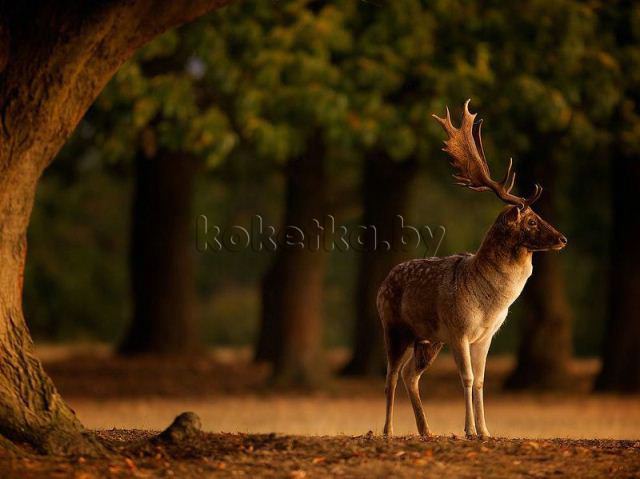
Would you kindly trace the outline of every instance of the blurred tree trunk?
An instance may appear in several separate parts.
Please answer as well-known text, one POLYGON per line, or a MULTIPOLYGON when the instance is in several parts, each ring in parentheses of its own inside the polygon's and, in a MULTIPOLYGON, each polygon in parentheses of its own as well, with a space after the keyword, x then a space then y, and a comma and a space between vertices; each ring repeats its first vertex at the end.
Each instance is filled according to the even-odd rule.
POLYGON ((634 3, 629 1, 620 1, 611 3, 607 12, 610 30, 615 32, 625 91, 621 104, 618 109, 616 122, 612 128, 617 134, 613 142, 611 160, 612 228, 609 273, 609 311, 602 351, 602 368, 596 380, 596 389, 604 391, 640 392, 640 263, 637 246, 640 241, 640 227, 635 206, 635 193, 640 182, 640 152, 633 142, 637 142, 638 119, 640 115, 640 92, 637 87, 636 63, 633 56, 637 51, 637 34, 633 27, 633 13, 634 3))
POLYGON ((614 182, 612 188, 612 230, 609 281, 609 313, 604 340, 602 358, 602 368, 596 382, 596 388, 600 390, 631 392, 640 391, 640 263, 638 259, 638 245, 640 241, 640 225, 635 207, 635 193, 640 180, 640 159, 620 151, 612 160, 614 172, 612 176, 614 182))
POLYGON ((0 349, 0 443, 6 446, 8 441, 28 442, 44 453, 93 453, 101 447, 85 430, 58 393, 40 363, 33 354, 32 341, 23 315, 22 302, 23 275, 26 255, 26 232, 33 204, 37 183, 43 170, 53 159, 97 95, 120 65, 140 46, 165 30, 222 5, 222 1, 169 2, 165 0, 118 2, 39 2, 29 0, 22 2, 2 2, 0 11, 0 349))
POLYGON ((192 201, 197 162, 191 155, 158 150, 147 156, 141 148, 135 159, 135 182, 132 207, 129 263, 133 308, 133 315, 129 329, 119 349, 122 354, 139 354, 180 355, 197 352, 200 345, 197 325, 194 312, 195 302, 194 258, 192 252, 192 201))
POLYGON ((280 303, 282 294, 280 289, 276 286, 282 284, 284 273, 284 261, 282 249, 278 249, 276 256, 261 281, 261 324, 255 353, 254 360, 259 362, 261 361, 274 362, 281 337, 281 325, 280 318, 282 307, 280 303))
MULTIPOLYGON (((573 315, 566 294, 566 281, 562 269, 561 256, 556 251, 534 253, 533 262, 533 273, 526 284, 522 297, 525 308, 516 368, 507 379, 505 386, 512 389, 554 389, 566 387, 569 363, 572 356, 572 323, 573 315)), ((519 183, 524 187, 531 187, 537 182, 546 188, 538 202, 534 206, 534 210, 544 219, 562 231, 556 221, 557 215, 554 196, 557 189, 557 163, 554 157, 554 150, 560 139, 555 135, 546 135, 533 140, 534 147, 529 154, 525 156, 519 170, 520 178, 519 183)))
POLYGON ((283 227, 298 226, 305 232, 304 246, 299 244, 300 236, 292 232, 288 245, 281 239, 273 264, 262 282, 263 316, 258 351, 265 358, 272 359, 274 364, 274 380, 278 385, 312 386, 322 380, 325 372, 322 354, 323 333, 322 320, 324 280, 327 256, 321 240, 318 248, 316 242, 318 228, 313 222, 314 218, 323 223, 326 213, 326 201, 325 150, 319 135, 312 139, 304 155, 290 161, 287 167, 287 181, 283 227))
POLYGON ((381 325, 376 306, 376 299, 379 286, 392 268, 404 259, 405 254, 399 247, 399 231, 394 231, 394 218, 398 215, 405 217, 412 181, 417 170, 415 159, 398 162, 390 158, 385 152, 373 151, 364 159, 362 192, 363 208, 363 226, 375 226, 376 234, 368 230, 363 239, 364 244, 360 253, 356 290, 356 320, 353 339, 354 351, 350 360, 343 370, 344 375, 382 375, 386 364, 381 325), (380 241, 389 240, 393 246, 390 251, 380 245, 380 241))

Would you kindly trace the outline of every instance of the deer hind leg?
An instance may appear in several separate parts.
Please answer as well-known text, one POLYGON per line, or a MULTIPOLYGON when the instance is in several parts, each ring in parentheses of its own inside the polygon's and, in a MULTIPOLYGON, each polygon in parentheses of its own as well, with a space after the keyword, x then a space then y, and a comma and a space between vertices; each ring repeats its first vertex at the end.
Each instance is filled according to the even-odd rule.
POLYGON ((426 437, 431 435, 422 404, 419 391, 419 381, 422 374, 433 362, 442 348, 443 343, 432 343, 428 341, 415 341, 414 344, 413 358, 405 363, 402 369, 402 376, 405 387, 414 411, 418 432, 421 436, 426 437))
POLYGON ((400 370, 404 361, 405 356, 412 339, 407 332, 401 328, 397 328, 391 327, 384 330, 387 353, 387 369, 385 390, 386 400, 386 416, 384 428, 384 434, 390 437, 393 433, 393 411, 396 387, 400 370))

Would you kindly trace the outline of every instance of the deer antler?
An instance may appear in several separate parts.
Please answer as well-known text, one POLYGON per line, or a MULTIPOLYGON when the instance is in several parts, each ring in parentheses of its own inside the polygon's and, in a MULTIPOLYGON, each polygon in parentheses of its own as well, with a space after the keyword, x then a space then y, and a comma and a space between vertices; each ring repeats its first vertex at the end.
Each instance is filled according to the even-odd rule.
POLYGON ((536 183, 534 193, 527 199, 511 194, 515 181, 516 174, 512 170, 513 162, 510 158, 507 171, 502 181, 498 182, 492 179, 484 153, 481 138, 481 130, 482 120, 474 122, 476 115, 469 112, 468 105, 471 100, 467 100, 464 105, 464 110, 460 128, 455 128, 452 124, 448 107, 446 109, 446 118, 442 118, 432 115, 442 126, 448 136, 443 151, 447 152, 451 158, 451 164, 457 172, 452 176, 457 180, 456 184, 467 187, 475 191, 492 191, 505 202, 524 208, 534 203, 541 196, 542 188, 536 183))

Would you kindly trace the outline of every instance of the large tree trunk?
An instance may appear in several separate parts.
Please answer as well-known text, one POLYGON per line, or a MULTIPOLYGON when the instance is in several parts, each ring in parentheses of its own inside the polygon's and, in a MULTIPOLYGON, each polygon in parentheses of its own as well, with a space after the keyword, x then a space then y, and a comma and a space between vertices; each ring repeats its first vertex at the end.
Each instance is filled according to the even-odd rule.
MULTIPOLYGON (((534 252, 533 273, 524 290, 522 300, 526 309, 524 314, 516 367, 506 381, 506 387, 514 389, 534 388, 539 389, 554 389, 566 387, 569 362, 572 356, 572 312, 566 294, 566 282, 562 269, 561 256, 555 252, 534 252)), ((535 204, 534 209, 543 218, 561 230, 561 226, 556 224, 556 207, 554 201, 554 194, 557 187, 557 166, 554 156, 554 146, 559 141, 554 137, 543 137, 535 141, 536 146, 525 158, 520 170, 520 184, 530 186, 537 182, 541 183, 546 189, 539 201, 535 204)))
POLYGON ((14 170, 12 175, 3 175, 0 197, 0 360, 0 434, 11 441, 28 442, 43 452, 59 453, 68 451, 87 452, 94 448, 93 440, 84 437, 81 425, 64 402, 32 352, 33 346, 23 315, 22 306, 22 283, 27 249, 26 242, 26 230, 33 202, 38 175, 36 171, 27 171, 23 168, 14 170))
POLYGON ((396 215, 401 215, 406 218, 406 211, 412 182, 416 172, 416 162, 412 159, 402 162, 396 162, 383 152, 373 151, 364 159, 362 192, 363 204, 363 226, 375 226, 376 234, 369 228, 364 237, 364 243, 360 254, 356 290, 356 320, 353 339, 354 349, 352 358, 343 370, 344 375, 379 375, 383 373, 385 364, 384 344, 381 325, 376 306, 376 299, 379 286, 392 268, 403 260, 406 255, 400 247, 399 230, 394 227, 396 215), (381 241, 390 241, 393 246, 390 251, 380 245, 381 241))
POLYGON ((131 238, 129 264, 133 305, 133 315, 129 330, 120 347, 120 353, 131 354, 183 355, 198 353, 199 337, 194 311, 195 287, 191 237, 192 229, 192 198, 197 161, 189 155, 160 150, 149 156, 139 150, 135 160, 135 183, 132 210, 131 238))
POLYGON ((224 3, 220 1, 173 2, 166 0, 95 2, 43 2, 26 0, 22 2, 0 2, 0 354, 0 440, 27 441, 46 453, 91 452, 98 444, 87 436, 73 412, 63 401, 37 359, 32 355, 32 342, 22 312, 22 280, 26 251, 26 231, 33 203, 37 182, 42 172, 62 146, 84 113, 119 65, 144 43, 168 28, 198 16, 224 3))
POLYGON ((319 138, 314 138, 304 155, 291 161, 288 166, 286 200, 283 228, 298 225, 305 233, 304 247, 300 247, 298 234, 294 234, 290 243, 281 242, 273 264, 263 281, 262 288, 263 299, 262 338, 266 343, 261 346, 269 352, 274 361, 274 379, 277 384, 291 386, 313 386, 322 380, 325 372, 322 354, 323 332, 322 324, 324 280, 327 258, 327 254, 321 241, 319 250, 315 240, 318 229, 312 220, 316 219, 322 224, 326 214, 325 150, 319 138))

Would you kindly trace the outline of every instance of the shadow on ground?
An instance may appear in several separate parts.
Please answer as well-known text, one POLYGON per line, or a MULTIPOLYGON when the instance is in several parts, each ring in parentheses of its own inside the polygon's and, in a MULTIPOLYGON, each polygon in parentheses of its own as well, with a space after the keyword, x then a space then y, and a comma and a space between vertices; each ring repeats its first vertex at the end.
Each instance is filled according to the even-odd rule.
MULTIPOLYGON (((78 348, 52 347, 41 348, 38 352, 44 363, 45 367, 64 397, 100 399, 121 398, 208 398, 232 394, 258 394, 262 395, 303 394, 307 395, 320 394, 335 397, 360 397, 379 396, 384 387, 383 376, 371 378, 347 378, 336 376, 319 389, 311 391, 273 389, 268 382, 270 370, 269 365, 252 363, 249 350, 216 349, 203 356, 188 358, 183 357, 175 358, 142 357, 126 358, 114 356, 106 346, 78 348)), ((450 355, 442 354, 424 375, 421 384, 424 393, 431 398, 443 398, 458 397, 460 393, 460 383, 454 362, 450 355)), ((576 360, 572 365, 572 375, 561 394, 582 395, 590 393, 593 379, 598 369, 597 359, 576 360)), ((508 356, 496 356, 489 359, 486 372, 485 394, 494 396, 502 393, 502 384, 513 366, 513 359, 508 356)), ((345 351, 337 350, 329 353, 329 361, 335 371, 339 371, 347 359, 345 351)))

